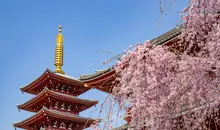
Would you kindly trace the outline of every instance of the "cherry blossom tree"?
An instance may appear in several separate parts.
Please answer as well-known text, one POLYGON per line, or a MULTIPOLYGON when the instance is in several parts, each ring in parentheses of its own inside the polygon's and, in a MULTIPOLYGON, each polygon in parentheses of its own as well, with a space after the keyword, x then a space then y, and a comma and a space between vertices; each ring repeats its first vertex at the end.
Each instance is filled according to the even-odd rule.
POLYGON ((207 116, 213 116, 211 112, 217 113, 216 105, 219 105, 219 93, 216 91, 219 84, 219 75, 220 69, 219 62, 206 58, 194 57, 187 55, 177 55, 171 52, 169 52, 167 48, 162 46, 148 46, 144 44, 142 45, 138 45, 132 52, 128 52, 123 58, 116 68, 119 84, 114 87, 113 93, 116 97, 116 101, 119 101, 122 106, 131 107, 131 114, 132 118, 131 125, 135 129, 142 129, 144 126, 149 129, 161 130, 162 129, 172 129, 176 127, 176 122, 180 123, 177 118, 181 116, 184 120, 181 121, 186 129, 202 127, 202 123, 206 120, 207 116), (194 115, 190 113, 193 108, 198 109, 194 115))
POLYGON ((220 125, 215 118, 219 116, 220 95, 219 91, 220 81, 220 16, 220 0, 190 0, 189 6, 183 11, 182 18, 184 22, 184 27, 178 41, 185 47, 184 51, 180 53, 171 52, 167 46, 159 45, 154 45, 149 41, 139 45, 137 45, 132 49, 128 50, 117 64, 115 68, 117 75, 116 81, 117 83, 113 89, 114 101, 120 104, 121 109, 131 109, 130 113, 132 118, 130 123, 131 129, 138 130, 146 129, 149 130, 154 130, 189 129, 207 129, 210 125, 210 121, 214 121, 214 125, 220 125))

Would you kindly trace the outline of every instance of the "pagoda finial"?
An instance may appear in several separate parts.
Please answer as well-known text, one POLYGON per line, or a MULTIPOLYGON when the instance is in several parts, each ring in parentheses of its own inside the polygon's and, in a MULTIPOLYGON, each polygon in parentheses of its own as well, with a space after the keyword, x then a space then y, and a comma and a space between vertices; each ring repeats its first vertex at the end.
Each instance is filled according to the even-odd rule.
POLYGON ((58 73, 64 74, 63 70, 62 72, 63 60, 63 41, 62 30, 62 26, 59 26, 59 32, 56 38, 56 46, 55 55, 54 64, 56 67, 55 72, 58 73))

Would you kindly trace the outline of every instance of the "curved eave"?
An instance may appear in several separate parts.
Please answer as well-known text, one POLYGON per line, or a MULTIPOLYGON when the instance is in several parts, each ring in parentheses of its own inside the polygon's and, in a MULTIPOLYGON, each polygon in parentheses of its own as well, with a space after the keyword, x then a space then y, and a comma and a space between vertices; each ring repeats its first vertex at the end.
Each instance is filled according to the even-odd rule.
POLYGON ((99 77, 91 78, 93 79, 89 79, 82 81, 85 83, 92 83, 96 82, 101 81, 107 77, 110 77, 115 75, 115 70, 112 70, 108 72, 98 76, 99 77))
MULTIPOLYGON (((38 86, 43 82, 49 79, 50 78, 54 79, 58 81, 67 83, 82 87, 84 87, 84 83, 79 80, 68 77, 66 75, 58 74, 52 72, 48 69, 46 69, 46 70, 42 75, 32 82, 24 87, 20 88, 21 91, 26 92, 32 94, 38 94, 31 91, 38 86)), ((90 89, 88 88, 84 88, 84 92, 88 91, 90 89)))
POLYGON ((88 118, 77 116, 73 114, 62 112, 57 111, 53 110, 50 110, 44 107, 39 111, 39 112, 28 118, 18 123, 13 124, 14 126, 15 127, 27 129, 29 129, 28 126, 36 122, 41 122, 39 121, 45 117, 49 117, 48 116, 55 118, 64 120, 69 121, 71 121, 75 123, 83 123, 88 124, 88 126, 94 122, 96 120, 89 118, 88 118))
POLYGON ((82 99, 77 98, 77 97, 65 94, 60 93, 58 92, 54 92, 48 89, 49 88, 44 88, 44 90, 42 91, 36 96, 30 100, 23 104, 17 106, 18 109, 21 109, 33 112, 36 112, 32 110, 29 108, 33 105, 37 105, 40 100, 46 100, 45 98, 51 97, 57 99, 70 102, 73 103, 84 104, 88 105, 86 109, 87 109, 98 103, 98 101, 82 99))
POLYGON ((81 81, 85 83, 86 82, 92 82, 92 81, 101 79, 106 76, 110 75, 116 71, 113 69, 109 69, 108 71, 101 73, 91 74, 87 76, 82 76, 84 77, 88 77, 86 78, 80 78, 81 81), (90 76, 91 75, 93 76, 90 76))
POLYGON ((49 69, 45 69, 47 70, 39 77, 32 82, 25 86, 20 88, 21 91, 23 92, 27 92, 28 94, 28 92, 32 87, 37 85, 41 82, 47 79, 48 75, 48 73, 52 73, 49 69))
POLYGON ((30 106, 36 104, 34 103, 38 103, 36 102, 46 97, 46 94, 48 89, 46 87, 45 89, 41 91, 38 95, 34 97, 30 100, 26 102, 23 104, 17 106, 18 109, 21 109, 33 112, 31 109, 28 109, 30 106))
POLYGON ((115 70, 111 70, 111 71, 101 75, 98 77, 85 81, 85 84, 90 88, 94 88, 107 93, 111 93, 112 88, 113 86, 112 87, 112 82, 114 81, 116 76, 114 75, 116 75, 115 70))

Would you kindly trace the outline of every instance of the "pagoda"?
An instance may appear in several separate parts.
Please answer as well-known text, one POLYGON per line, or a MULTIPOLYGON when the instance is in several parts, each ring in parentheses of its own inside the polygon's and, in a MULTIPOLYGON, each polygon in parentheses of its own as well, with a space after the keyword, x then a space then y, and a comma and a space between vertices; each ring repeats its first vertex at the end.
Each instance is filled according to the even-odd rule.
POLYGON ((84 93, 90 89, 89 87, 85 87, 84 83, 78 79, 73 78, 65 74, 62 69, 63 63, 63 43, 62 28, 63 27, 59 26, 59 32, 57 36, 56 43, 55 64, 56 68, 54 72, 53 72, 48 69, 38 78, 26 86, 21 88, 21 91, 24 92, 35 95, 36 96, 23 104, 17 106, 19 110, 21 109, 27 111, 34 112, 34 115, 18 123, 13 124, 15 128, 20 128, 28 130, 81 130, 86 128, 90 126, 95 120, 90 118, 80 117, 79 113, 97 104, 99 101, 86 100, 77 98, 80 94, 84 93))

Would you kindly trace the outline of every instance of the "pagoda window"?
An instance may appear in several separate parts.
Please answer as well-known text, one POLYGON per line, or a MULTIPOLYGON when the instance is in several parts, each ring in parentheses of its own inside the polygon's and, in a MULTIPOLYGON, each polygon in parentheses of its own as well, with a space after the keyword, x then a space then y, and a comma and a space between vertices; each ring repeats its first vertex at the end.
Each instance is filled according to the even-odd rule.
POLYGON ((66 92, 66 88, 67 88, 64 84, 61 88, 61 92, 66 92))
POLYGON ((77 123, 76 128, 79 128, 79 125, 77 123))
POLYGON ((62 128, 62 123, 63 122, 59 123, 59 128, 62 129, 63 127, 62 128))
POLYGON ((61 92, 64 93, 64 86, 61 87, 61 92))
POLYGON ((56 121, 53 123, 53 127, 56 128, 58 127, 58 122, 56 121))
POLYGON ((65 110, 65 103, 62 103, 61 108, 61 110, 65 110))
POLYGON ((68 105, 67 110, 67 111, 71 111, 72 107, 72 105, 68 105))
POLYGON ((71 89, 71 86, 67 85, 63 85, 65 86, 65 93, 69 94, 71 89))
POLYGON ((59 122, 58 124, 58 128, 62 129, 62 122, 59 122))
POLYGON ((61 124, 60 122, 60 127, 58 128, 65 129, 66 129, 66 125, 63 121, 61 124))
POLYGON ((74 92, 72 88, 70 88, 69 91, 70 94, 73 95, 74 95, 74 92))
POLYGON ((50 78, 49 83, 52 84, 52 80, 50 78))
POLYGON ((55 90, 58 91, 59 91, 59 87, 60 86, 56 85, 55 90))
POLYGON ((73 124, 69 124, 68 129, 68 130, 72 130, 73 124))
POLYGON ((71 90, 71 86, 66 85, 62 85, 61 90, 62 93, 71 94, 69 93, 73 90, 71 90))
POLYGON ((46 128, 47 126, 44 121, 43 123, 42 121, 41 128, 46 128))
POLYGON ((58 109, 59 107, 59 103, 57 101, 55 104, 55 107, 53 108, 58 109))
POLYGON ((73 87, 73 89, 70 85, 62 84, 57 84, 52 87, 51 88, 55 89, 56 92, 65 93, 63 94, 73 95, 74 97, 75 93, 77 93, 77 91, 76 87, 73 87))
POLYGON ((76 86, 72 86, 67 84, 55 84, 54 87, 51 88, 55 89, 56 92, 58 92, 70 95, 75 96, 77 94, 78 94, 79 91, 83 91, 81 90, 79 90, 76 86))
POLYGON ((69 93, 70 91, 70 86, 69 86, 66 88, 66 92, 69 93))
POLYGON ((48 117, 45 119, 49 122, 50 121, 50 117, 48 117))

